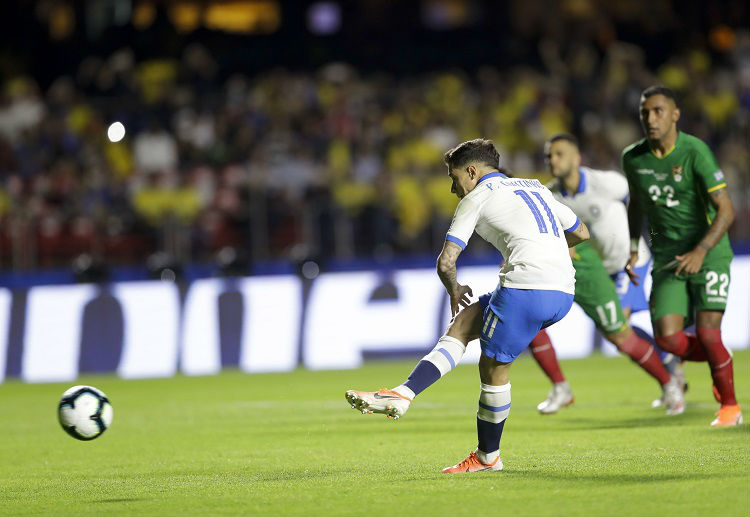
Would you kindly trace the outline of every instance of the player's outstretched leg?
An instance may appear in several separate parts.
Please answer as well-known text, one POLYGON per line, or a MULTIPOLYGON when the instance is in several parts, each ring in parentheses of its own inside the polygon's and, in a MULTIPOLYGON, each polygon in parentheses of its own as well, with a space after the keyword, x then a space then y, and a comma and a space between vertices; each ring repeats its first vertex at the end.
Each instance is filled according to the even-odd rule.
POLYGON ((404 383, 390 390, 381 390, 377 392, 367 392, 352 390, 346 391, 346 398, 353 408, 365 413, 383 413, 392 418, 397 419, 404 415, 408 409, 412 400, 423 391, 453 369, 463 356, 467 345, 453 337, 446 335, 441 337, 436 346, 417 365, 404 383))
POLYGON ((569 385, 563 375, 557 359, 556 354, 549 337, 545 330, 541 330, 534 338, 530 345, 531 354, 548 377, 553 385, 546 399, 537 406, 538 411, 543 414, 554 414, 560 409, 573 403, 574 399, 572 391, 569 385))
POLYGON ((344 395, 351 406, 364 414, 381 413, 391 418, 397 419, 403 416, 409 408, 412 400, 423 391, 452 370, 460 361, 466 349, 466 345, 469 341, 478 337, 481 324, 482 310, 478 303, 474 303, 460 312, 452 322, 446 334, 439 339, 435 347, 418 363, 405 382, 389 390, 382 389, 376 392, 349 390, 344 395))

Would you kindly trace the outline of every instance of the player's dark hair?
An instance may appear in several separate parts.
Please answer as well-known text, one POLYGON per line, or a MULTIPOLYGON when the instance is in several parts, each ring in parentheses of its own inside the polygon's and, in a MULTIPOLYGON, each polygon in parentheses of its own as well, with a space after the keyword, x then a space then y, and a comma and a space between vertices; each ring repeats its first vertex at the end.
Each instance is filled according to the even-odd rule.
POLYGON ((484 139, 474 139, 462 143, 446 152, 444 156, 444 163, 451 169, 456 169, 473 162, 484 164, 491 167, 500 169, 500 156, 492 141, 484 139))
POLYGON ((675 92, 671 89, 665 86, 661 85, 652 85, 645 89, 641 94, 642 98, 646 99, 654 95, 662 95, 667 98, 672 100, 677 107, 678 105, 677 98, 675 92))
POLYGON ((557 133, 548 139, 546 143, 550 145, 558 141, 566 141, 568 142, 577 148, 579 148, 579 142, 577 138, 573 135, 568 133, 557 133))

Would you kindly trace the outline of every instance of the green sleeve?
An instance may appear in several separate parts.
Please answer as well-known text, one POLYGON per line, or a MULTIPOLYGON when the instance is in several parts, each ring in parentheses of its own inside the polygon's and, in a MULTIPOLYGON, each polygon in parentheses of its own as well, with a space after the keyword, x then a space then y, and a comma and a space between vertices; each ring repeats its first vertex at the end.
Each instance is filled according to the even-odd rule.
POLYGON ((630 147, 627 147, 623 152, 621 156, 621 169, 623 172, 628 183, 629 194, 631 198, 634 196, 639 196, 640 194, 639 190, 634 182, 634 176, 633 176, 629 161, 627 158, 630 147))
POLYGON ((627 152, 627 148, 621 155, 621 169, 627 178, 629 179, 630 173, 628 169, 628 166, 626 158, 627 152))
POLYGON ((695 146, 694 163, 694 170, 698 179, 709 193, 727 186, 723 173, 719 167, 714 155, 708 146, 701 141, 695 146))
POLYGON ((638 141, 634 144, 632 144, 623 150, 621 156, 621 170, 628 180, 629 183, 635 180, 635 168, 633 155, 634 151, 638 145, 638 141))

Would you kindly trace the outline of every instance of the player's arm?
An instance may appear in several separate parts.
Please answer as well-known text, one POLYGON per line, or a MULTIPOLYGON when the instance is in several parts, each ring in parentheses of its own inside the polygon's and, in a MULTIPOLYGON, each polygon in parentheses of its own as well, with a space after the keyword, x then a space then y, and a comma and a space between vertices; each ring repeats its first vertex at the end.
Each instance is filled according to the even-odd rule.
POLYGON ((475 229, 481 210, 481 206, 469 199, 465 198, 458 203, 453 220, 446 236, 445 243, 437 261, 437 272, 440 279, 447 291, 450 299, 451 315, 455 316, 461 308, 470 305, 469 297, 473 294, 469 287, 461 285, 457 281, 456 261, 461 252, 466 246, 475 229))
POLYGON ((588 229, 584 223, 578 219, 577 224, 572 228, 564 231, 565 238, 569 248, 573 248, 577 245, 589 239, 590 235, 588 229))
POLYGON ((564 231, 564 234, 568 247, 571 248, 589 239, 590 235, 587 227, 570 208, 553 197, 553 203, 554 211, 561 223, 564 231))
MULTIPOLYGON (((635 271, 635 267, 638 261, 638 252, 641 230, 643 226, 644 214, 639 197, 634 189, 634 185, 628 180, 630 194, 629 201, 627 205, 627 216, 629 229, 630 243, 630 255, 628 260, 624 267, 624 269, 632 283, 637 286, 640 282, 640 276, 635 271)), ((623 170, 627 173, 623 159, 623 170)))
POLYGON ((699 271, 708 252, 716 246, 726 233, 734 219, 734 208, 727 190, 726 185, 724 187, 709 193, 711 203, 717 210, 715 218, 711 223, 707 232, 694 249, 687 253, 675 257, 678 261, 678 266, 674 274, 693 274, 699 271))
POLYGON ((711 150, 705 143, 699 141, 695 145, 695 149, 693 165, 696 173, 697 186, 704 188, 709 195, 709 200, 716 210, 716 215, 704 237, 700 240, 695 248, 687 253, 674 257, 679 262, 674 274, 693 274, 699 271, 707 254, 723 237, 734 219, 734 209, 728 191, 724 176, 711 150))
POLYGON ((457 282, 457 274, 456 261, 462 250, 461 246, 449 240, 446 240, 437 261, 437 273, 439 277, 450 297, 451 315, 454 316, 459 312, 459 306, 466 307, 471 303, 470 298, 473 294, 470 287, 462 285, 457 282))

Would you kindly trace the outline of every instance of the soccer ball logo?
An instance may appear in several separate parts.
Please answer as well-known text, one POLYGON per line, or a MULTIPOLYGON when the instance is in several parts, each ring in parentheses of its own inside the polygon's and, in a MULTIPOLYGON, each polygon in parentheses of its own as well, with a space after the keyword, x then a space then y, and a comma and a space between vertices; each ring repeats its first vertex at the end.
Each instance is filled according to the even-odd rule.
POLYGON ((111 424, 113 416, 113 408, 106 395, 96 388, 89 386, 73 386, 63 394, 58 406, 58 419, 64 430, 71 436, 80 440, 91 440, 102 434, 111 424))

